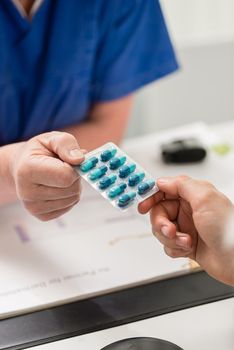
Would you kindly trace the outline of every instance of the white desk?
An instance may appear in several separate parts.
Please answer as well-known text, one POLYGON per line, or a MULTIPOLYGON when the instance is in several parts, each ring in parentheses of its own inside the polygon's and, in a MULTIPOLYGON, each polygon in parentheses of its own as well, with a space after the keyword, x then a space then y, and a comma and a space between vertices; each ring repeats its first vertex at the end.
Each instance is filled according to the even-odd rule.
MULTIPOLYGON (((161 338, 173 342, 177 344, 186 350, 196 350, 200 349, 213 350, 234 350, 234 301, 232 297, 231 299, 221 301, 176 312, 113 328, 84 335, 36 347, 39 350, 55 350, 68 349, 97 350, 109 344, 121 339, 132 337, 147 336, 161 338)), ((224 140, 233 142, 234 122, 232 122, 213 126, 218 132, 224 140)))

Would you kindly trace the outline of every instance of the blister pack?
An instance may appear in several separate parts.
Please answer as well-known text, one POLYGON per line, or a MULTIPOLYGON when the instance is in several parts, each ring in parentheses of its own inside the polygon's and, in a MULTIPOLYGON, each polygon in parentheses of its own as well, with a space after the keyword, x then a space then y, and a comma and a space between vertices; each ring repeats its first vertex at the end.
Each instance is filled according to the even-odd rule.
POLYGON ((114 206, 122 210, 126 210, 131 206, 139 203, 151 196, 158 191, 155 181, 145 170, 117 146, 113 143, 109 142, 85 155, 85 160, 79 166, 75 167, 81 176, 105 198, 114 206))

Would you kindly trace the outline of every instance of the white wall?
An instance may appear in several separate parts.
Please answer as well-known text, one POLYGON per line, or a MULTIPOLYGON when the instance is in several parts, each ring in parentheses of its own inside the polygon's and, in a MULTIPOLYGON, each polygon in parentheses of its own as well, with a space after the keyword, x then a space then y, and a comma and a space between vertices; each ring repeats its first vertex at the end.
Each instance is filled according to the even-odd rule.
POLYGON ((161 4, 170 29, 177 45, 178 46, 190 46, 193 44, 201 44, 222 41, 226 41, 234 38, 234 0, 160 0, 161 4))
POLYGON ((210 123, 234 118, 234 1, 228 0, 161 0, 172 37, 176 47, 181 67, 179 72, 150 85, 139 92, 137 96, 132 120, 130 124, 128 135, 133 135, 155 131, 199 120, 203 120, 210 123))

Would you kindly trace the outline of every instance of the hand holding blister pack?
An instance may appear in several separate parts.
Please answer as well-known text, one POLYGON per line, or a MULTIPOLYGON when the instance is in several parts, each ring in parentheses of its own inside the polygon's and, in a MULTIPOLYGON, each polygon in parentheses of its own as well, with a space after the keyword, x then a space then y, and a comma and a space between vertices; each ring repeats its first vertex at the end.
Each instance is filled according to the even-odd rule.
POLYGON ((124 210, 135 204, 139 203, 151 196, 158 191, 155 181, 144 169, 113 143, 108 143, 86 154, 84 162, 76 168, 80 175, 105 198, 114 206, 122 210, 124 210))

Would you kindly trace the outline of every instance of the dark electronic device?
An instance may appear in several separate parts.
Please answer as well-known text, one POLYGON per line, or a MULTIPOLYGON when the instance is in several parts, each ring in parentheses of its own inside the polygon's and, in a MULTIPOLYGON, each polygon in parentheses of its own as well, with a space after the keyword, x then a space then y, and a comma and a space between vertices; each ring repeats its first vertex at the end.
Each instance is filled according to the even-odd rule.
POLYGON ((109 345, 102 349, 103 350, 155 350, 183 350, 183 349, 172 343, 164 340, 154 338, 146 337, 140 337, 138 338, 132 338, 119 341, 109 345))
POLYGON ((187 138, 189 139, 185 139, 175 140, 166 144, 161 145, 161 152, 162 158, 165 163, 186 163, 199 162, 203 160, 206 156, 207 152, 206 150, 197 139, 193 138, 187 138))

